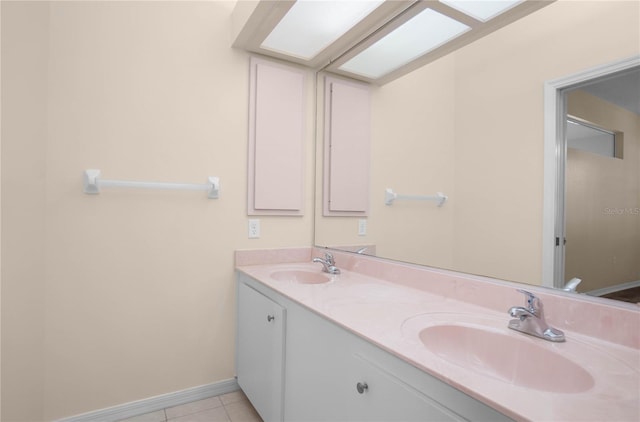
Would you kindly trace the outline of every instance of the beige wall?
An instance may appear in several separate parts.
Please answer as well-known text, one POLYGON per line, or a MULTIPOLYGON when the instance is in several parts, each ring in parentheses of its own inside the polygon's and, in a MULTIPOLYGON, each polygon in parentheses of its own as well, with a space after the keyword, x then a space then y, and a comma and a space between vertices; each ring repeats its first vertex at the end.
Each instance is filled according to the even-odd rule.
POLYGON ((455 59, 450 56, 441 59, 419 72, 414 72, 390 84, 374 90, 372 156, 374 164, 372 180, 373 200, 370 227, 379 255, 412 262, 423 260, 428 255, 430 265, 449 268, 453 265, 453 221, 456 198, 454 173, 455 145, 455 99, 452 93, 455 89, 455 59), (434 195, 440 191, 452 199, 439 209, 434 202, 406 201, 399 200, 390 206, 384 204, 384 192, 387 187, 400 194, 417 195, 434 195))
POLYGON ((566 222, 567 242, 565 264, 565 279, 576 277, 581 278, 580 291, 587 291, 640 280, 640 163, 640 116, 579 90, 567 94, 567 110, 569 114, 587 120, 600 126, 625 133, 623 159, 617 159, 570 148, 567 154, 566 201, 566 222))
POLYGON ((369 224, 370 235, 365 238, 347 237, 337 223, 322 221, 319 244, 375 243, 380 255, 533 284, 542 284, 543 133, 543 88, 545 82, 589 68, 640 53, 640 3, 620 1, 558 1, 441 59, 374 91, 373 101, 374 119, 373 143, 372 210, 369 224), (399 203, 388 208, 383 203, 383 193, 386 186, 407 194, 432 194, 440 189, 451 198, 440 210, 432 204, 399 203), (342 233, 339 243, 329 238, 332 231, 342 233))
POLYGON ((464 155, 456 155, 456 190, 459 198, 456 209, 455 225, 456 269, 540 285, 542 276, 543 130, 543 87, 545 82, 595 66, 640 53, 638 30, 640 23, 640 3, 623 1, 591 2, 559 1, 465 48, 456 55, 457 70, 456 109, 456 151, 464 151, 464 155))
MULTIPOLYGON (((2 119, 0 118, 0 419, 2 414, 2 381, 1 383, 2 375, 2 364, 1 366, 2 358, 2 317, 1 319, 2 311, 2 297, 1 293, 2 279, 2 241, 1 243, 2 235, 2 176, 1 156, 2 146, 2 119)), ((1 53, 2 35, 2 9, 0 6, 0 82, 2 77, 1 67, 2 61, 1 53)), ((0 83, 0 98, 2 98, 2 84, 0 83)), ((2 115, 2 101, 0 101, 0 116, 2 115)))
POLYGON ((45 4, 30 3, 20 4, 2 2, 2 11, 2 240, 2 393, 2 420, 40 420, 43 411, 44 375, 45 261, 45 195, 47 62, 48 48, 47 34, 48 30, 49 10, 45 4))
MULTIPOLYGON (((19 3, 2 2, 2 195, 2 337, 2 420, 51 420, 234 377, 235 294, 233 256, 234 249, 310 245, 312 237, 312 115, 307 123, 306 216, 262 218, 262 239, 247 239, 246 188, 248 85, 248 54, 230 49, 231 2, 75 2, 19 3), (84 168, 101 168, 104 178, 204 183, 208 175, 220 177, 221 191, 219 200, 207 200, 203 193, 110 190, 93 197, 81 193, 81 175, 84 168)), ((312 110, 313 79, 309 79, 309 106, 312 110)))
POLYGON ((536 284, 541 284, 542 260, 543 105, 543 88, 544 82, 608 62, 640 53, 640 40, 637 29, 640 25, 640 4, 636 2, 574 2, 560 1, 467 47, 457 55, 458 75, 456 110, 458 114, 456 130, 456 150, 466 152, 456 160, 456 188, 460 198, 456 210, 456 267, 465 271, 536 284))

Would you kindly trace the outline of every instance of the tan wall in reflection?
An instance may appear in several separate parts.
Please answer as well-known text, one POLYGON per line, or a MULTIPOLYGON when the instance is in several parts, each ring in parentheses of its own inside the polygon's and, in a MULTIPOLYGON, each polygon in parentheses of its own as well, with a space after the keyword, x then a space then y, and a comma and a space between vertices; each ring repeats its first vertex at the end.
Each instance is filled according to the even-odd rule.
POLYGON ((373 92, 373 120, 372 207, 367 237, 358 237, 356 220, 319 218, 316 228, 316 243, 320 245, 376 244, 379 256, 533 284, 542 284, 543 124, 543 91, 544 83, 579 71, 640 53, 640 40, 636 29, 640 26, 640 5, 636 2, 569 2, 560 0, 445 57, 377 89, 373 92), (403 194, 433 194, 440 190, 451 198, 440 210, 432 203, 397 202, 391 207, 383 205, 384 191, 388 186, 403 194))
POLYGON ((565 264, 565 279, 576 277, 583 279, 578 291, 587 291, 629 282, 640 280, 640 202, 640 116, 582 91, 573 91, 568 96, 568 113, 609 129, 624 132, 624 159, 611 158, 571 148, 568 149, 566 187, 566 226, 567 240, 565 264))

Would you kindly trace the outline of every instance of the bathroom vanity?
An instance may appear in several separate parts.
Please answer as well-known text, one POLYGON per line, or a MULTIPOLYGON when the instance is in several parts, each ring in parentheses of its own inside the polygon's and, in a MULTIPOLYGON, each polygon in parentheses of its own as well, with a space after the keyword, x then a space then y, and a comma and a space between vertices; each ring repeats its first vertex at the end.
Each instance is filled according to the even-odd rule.
MULTIPOLYGON (((640 355, 637 334, 630 333, 622 343, 587 332, 572 318, 589 306, 592 318, 637 332, 640 324, 640 311, 631 307, 606 309, 602 305, 534 289, 544 303, 548 319, 566 332, 567 342, 553 343, 508 329, 508 307, 523 302, 514 285, 451 272, 387 262, 373 258, 337 253, 336 262, 342 273, 334 275, 321 272, 322 266, 310 260, 322 251, 310 249, 237 253, 238 291, 237 375, 239 384, 265 421, 324 421, 355 420, 377 421, 548 420, 639 420, 640 355)), ((601 322, 591 320, 591 327, 601 322)))

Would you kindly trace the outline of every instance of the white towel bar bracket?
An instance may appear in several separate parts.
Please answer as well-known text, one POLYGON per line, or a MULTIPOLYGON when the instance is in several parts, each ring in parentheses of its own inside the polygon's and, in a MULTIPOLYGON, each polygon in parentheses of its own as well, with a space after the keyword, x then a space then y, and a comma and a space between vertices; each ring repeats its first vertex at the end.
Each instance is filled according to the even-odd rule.
POLYGON ((394 200, 431 200, 437 202, 437 206, 440 207, 445 203, 448 197, 441 192, 437 192, 436 195, 403 195, 395 193, 390 187, 385 190, 385 205, 393 205, 394 200))
POLYGON ((84 171, 83 176, 83 192, 87 194, 99 194, 102 188, 109 187, 141 188, 152 189, 189 190, 204 191, 208 191, 208 198, 213 199, 219 198, 219 178, 212 176, 208 177, 207 183, 201 184, 171 183, 134 181, 112 180, 102 179, 100 170, 96 169, 89 169, 84 171))

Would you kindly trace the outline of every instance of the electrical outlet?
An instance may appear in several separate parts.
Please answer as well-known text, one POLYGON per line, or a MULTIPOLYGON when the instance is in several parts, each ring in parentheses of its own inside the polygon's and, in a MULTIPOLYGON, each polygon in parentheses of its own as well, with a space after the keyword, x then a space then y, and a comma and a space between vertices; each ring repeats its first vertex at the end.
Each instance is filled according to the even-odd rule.
POLYGON ((249 219, 248 224, 248 238, 259 238, 260 236, 260 220, 258 219, 249 219))
POLYGON ((359 219, 358 222, 358 235, 361 236, 365 236, 367 233, 367 220, 365 219, 359 219))

